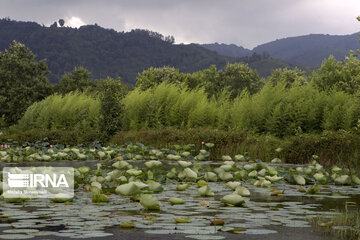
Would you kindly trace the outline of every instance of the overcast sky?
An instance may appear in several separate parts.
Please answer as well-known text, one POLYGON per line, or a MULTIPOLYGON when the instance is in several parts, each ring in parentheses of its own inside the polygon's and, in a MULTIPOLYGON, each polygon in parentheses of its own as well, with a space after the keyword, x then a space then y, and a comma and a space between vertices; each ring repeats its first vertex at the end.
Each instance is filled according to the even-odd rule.
POLYGON ((234 43, 248 48, 252 48, 262 43, 286 37, 302 35, 313 33, 340 34, 350 34, 360 31, 360 22, 355 21, 360 12, 360 0, 104 0, 98 1, 92 0, 0 0, 0 18, 9 17, 16 20, 34 21, 44 25, 48 25, 61 18, 65 19, 66 25, 76 27, 86 24, 95 24, 120 31, 128 31, 134 28, 142 28, 159 32, 165 35, 173 35, 177 43, 234 43))

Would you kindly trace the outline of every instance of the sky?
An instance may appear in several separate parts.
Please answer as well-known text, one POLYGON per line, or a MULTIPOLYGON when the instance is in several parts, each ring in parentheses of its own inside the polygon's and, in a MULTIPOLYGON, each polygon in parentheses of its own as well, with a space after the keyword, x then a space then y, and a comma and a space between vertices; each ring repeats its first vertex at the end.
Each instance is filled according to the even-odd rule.
POLYGON ((360 23, 355 18, 360 15, 360 0, 56 0, 0 0, 0 18, 8 17, 20 21, 34 21, 48 26, 59 19, 65 19, 65 26, 76 27, 88 24, 94 24, 119 31, 128 31, 135 28, 147 29, 158 32, 166 36, 171 35, 175 37, 176 43, 231 43, 251 49, 260 44, 282 38, 317 33, 337 35, 350 34, 360 31, 360 23))

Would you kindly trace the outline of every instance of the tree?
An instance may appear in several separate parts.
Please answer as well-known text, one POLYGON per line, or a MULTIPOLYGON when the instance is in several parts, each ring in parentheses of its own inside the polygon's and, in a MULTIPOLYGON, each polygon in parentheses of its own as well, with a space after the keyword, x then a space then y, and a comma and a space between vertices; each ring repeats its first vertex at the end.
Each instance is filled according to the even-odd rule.
POLYGON ((94 83, 91 81, 90 76, 91 74, 86 68, 82 67, 75 67, 72 73, 65 73, 60 80, 58 85, 56 87, 56 91, 61 93, 64 94, 68 93, 72 91, 79 90, 81 93, 89 87, 93 86, 94 83))
POLYGON ((165 37, 164 40, 169 43, 172 44, 175 42, 175 38, 174 37, 169 35, 170 36, 165 37))
POLYGON ((240 63, 230 64, 226 65, 225 69, 220 73, 220 78, 222 79, 224 87, 229 87, 232 93, 232 97, 239 95, 242 91, 246 89, 251 94, 256 93, 260 89, 261 85, 261 80, 258 74, 247 65, 240 63))
POLYGON ((331 56, 326 60, 324 61, 319 69, 313 73, 312 78, 312 82, 318 89, 326 91, 335 88, 337 88, 352 94, 355 93, 360 94, 360 61, 354 53, 350 51, 350 56, 346 57, 344 61, 336 61, 335 56, 331 56))
POLYGON ((50 28, 56 28, 58 26, 57 23, 58 22, 54 22, 51 26, 50 24, 50 28))
POLYGON ((270 53, 267 51, 263 51, 262 55, 263 59, 269 59, 270 57, 270 53))
POLYGON ((63 27, 65 23, 66 22, 62 19, 58 19, 60 20, 58 21, 60 26, 63 27))
POLYGON ((221 92, 224 87, 224 83, 221 78, 219 73, 221 72, 217 71, 216 65, 211 65, 210 67, 201 71, 196 72, 190 75, 186 80, 187 86, 191 89, 198 87, 204 87, 209 97, 214 96, 216 96, 221 93, 221 92))
POLYGON ((176 69, 173 67, 168 67, 156 68, 150 67, 150 68, 144 71, 136 77, 136 87, 138 87, 143 91, 149 88, 156 86, 165 81, 169 81, 167 82, 172 83, 178 84, 183 83, 185 79, 185 75, 184 74, 180 74, 178 69, 176 69))
POLYGON ((24 44, 14 41, 4 52, 0 52, 0 117, 3 117, 7 125, 15 124, 20 119, 27 108, 34 102, 41 100, 52 93, 52 88, 46 76, 49 72, 45 60, 37 61, 35 60, 35 56, 24 44))
POLYGON ((285 68, 283 69, 276 69, 272 72, 271 76, 269 76, 267 80, 273 84, 274 85, 278 84, 279 83, 285 83, 286 88, 289 88, 294 85, 302 85, 308 82, 308 80, 305 72, 297 68, 293 69, 289 69, 285 68))
POLYGON ((101 131, 107 135, 107 136, 112 135, 117 131, 121 130, 122 126, 123 109, 123 105, 122 100, 129 91, 128 86, 122 83, 120 77, 116 79, 111 78, 107 77, 108 78, 95 81, 93 90, 98 94, 101 102, 101 111, 102 118, 100 126, 101 131))

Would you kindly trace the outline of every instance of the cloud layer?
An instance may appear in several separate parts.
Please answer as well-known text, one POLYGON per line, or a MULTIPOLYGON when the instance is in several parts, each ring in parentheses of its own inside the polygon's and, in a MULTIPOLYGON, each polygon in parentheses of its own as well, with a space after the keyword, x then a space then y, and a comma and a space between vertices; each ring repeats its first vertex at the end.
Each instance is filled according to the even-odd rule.
POLYGON ((340 34, 349 34, 359 31, 360 23, 355 20, 360 13, 360 0, 238 0, 101 0, 64 0, 60 1, 38 0, 0 0, 0 17, 9 17, 16 20, 36 21, 41 24, 49 25, 60 18, 65 19, 67 25, 76 27, 83 23, 88 24, 95 24, 120 31, 127 31, 134 28, 144 28, 159 32, 165 35, 173 35, 178 43, 183 42, 210 43, 214 42, 225 43, 233 43, 250 48, 262 43, 286 37, 315 33, 340 34))

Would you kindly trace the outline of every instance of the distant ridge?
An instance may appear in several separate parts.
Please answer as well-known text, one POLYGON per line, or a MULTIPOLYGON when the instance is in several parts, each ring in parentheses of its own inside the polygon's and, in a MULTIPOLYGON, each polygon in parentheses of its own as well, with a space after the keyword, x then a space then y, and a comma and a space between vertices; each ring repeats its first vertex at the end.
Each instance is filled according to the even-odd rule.
POLYGON ((221 55, 226 56, 234 57, 238 57, 251 56, 253 52, 250 50, 234 44, 214 43, 215 44, 202 44, 200 45, 210 50, 215 51, 221 55))
MULTIPOLYGON (((96 25, 81 26, 79 29, 67 27, 58 27, 56 23, 48 27, 32 22, 24 22, 7 19, 0 19, 0 52, 9 47, 13 40, 24 43, 33 53, 37 55, 37 59, 46 59, 51 72, 48 76, 51 82, 56 83, 65 72, 71 72, 75 66, 82 66, 86 68, 92 73, 91 77, 95 79, 120 76, 126 83, 134 85, 139 72, 152 67, 173 66, 183 72, 193 72, 205 69, 214 64, 221 70, 227 63, 240 62, 247 63, 256 70, 264 77, 270 75, 273 69, 281 67, 291 67, 295 66, 284 61, 269 58, 265 59, 260 55, 255 54, 247 57, 229 56, 223 56, 214 51, 202 47, 197 44, 174 44, 174 38, 170 36, 166 37, 158 33, 147 30, 136 29, 129 32, 118 32, 112 29, 106 29, 96 25)), ((240 54, 240 51, 248 54, 249 50, 231 45, 235 52, 240 54)))
POLYGON ((353 33, 355 34, 343 35, 313 34, 295 37, 291 37, 277 40, 260 45, 251 50, 232 44, 229 45, 225 44, 204 44, 201 46, 215 51, 221 55, 225 56, 240 57, 249 56, 255 52, 261 54, 265 51, 269 53, 272 58, 280 59, 284 61, 289 62, 296 65, 314 68, 320 66, 323 60, 333 54, 337 60, 343 60, 350 50, 355 50, 360 48, 359 39, 359 33, 353 33))

